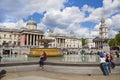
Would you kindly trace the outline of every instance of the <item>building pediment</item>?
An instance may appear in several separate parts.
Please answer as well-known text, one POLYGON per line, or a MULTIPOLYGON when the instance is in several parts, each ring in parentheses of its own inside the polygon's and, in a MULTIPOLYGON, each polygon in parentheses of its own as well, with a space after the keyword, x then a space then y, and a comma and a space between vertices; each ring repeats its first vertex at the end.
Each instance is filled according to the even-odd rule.
POLYGON ((44 32, 40 30, 35 30, 25 29, 27 30, 22 30, 21 33, 28 33, 37 34, 35 33, 40 34, 44 34, 44 32))
POLYGON ((103 38, 97 37, 93 39, 93 42, 101 42, 102 40, 102 42, 106 41, 106 42, 110 39, 106 38, 103 38))

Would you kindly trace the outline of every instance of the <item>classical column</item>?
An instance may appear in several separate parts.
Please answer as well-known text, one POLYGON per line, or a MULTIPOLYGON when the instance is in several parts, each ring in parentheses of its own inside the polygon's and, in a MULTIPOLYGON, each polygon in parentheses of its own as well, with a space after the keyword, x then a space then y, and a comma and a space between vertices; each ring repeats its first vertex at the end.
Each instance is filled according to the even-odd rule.
POLYGON ((33 45, 33 37, 34 37, 32 33, 32 47, 33 45))
POLYGON ((31 47, 32 39, 32 35, 30 33, 30 45, 31 47))
MULTIPOLYGON (((22 45, 23 47, 25 43, 24 42, 24 38, 25 34, 23 34, 22 37, 22 45)), ((13 43, 14 43, 14 42, 13 41, 13 43)))
POLYGON ((35 36, 35 47, 36 45, 36 34, 35 36))
MULTIPOLYGON (((38 37, 39 41, 41 38, 41 36, 39 34, 38 37)), ((39 42, 38 44, 40 47, 41 42, 39 42)))
POLYGON ((57 47, 57 38, 55 38, 55 47, 57 47))
POLYGON ((28 47, 28 43, 29 39, 28 41, 29 37, 28 39, 29 35, 27 34, 26 33, 27 37, 27 44, 26 44, 28 47))
MULTIPOLYGON (((39 34, 38 36, 38 40, 41 40, 39 38, 39 34)), ((39 43, 38 41, 38 47, 39 45, 40 41, 39 43)))
POLYGON ((30 47, 30 34, 28 34, 28 44, 30 47))
POLYGON ((58 37, 58 48, 60 45, 60 39, 58 37))
POLYGON ((23 36, 24 35, 20 34, 20 46, 24 45, 23 44, 23 36))
POLYGON ((35 35, 33 33, 33 47, 35 44, 35 35))
POLYGON ((61 46, 63 49, 63 42, 64 42, 62 38, 61 40, 62 46, 61 46))
POLYGON ((36 35, 36 46, 38 46, 38 35, 36 35))
POLYGON ((64 40, 64 49, 65 47, 65 38, 64 40))
POLYGON ((99 48, 101 48, 100 42, 98 42, 99 48))
POLYGON ((98 44, 97 43, 99 42, 96 42, 96 46, 98 49, 98 44))

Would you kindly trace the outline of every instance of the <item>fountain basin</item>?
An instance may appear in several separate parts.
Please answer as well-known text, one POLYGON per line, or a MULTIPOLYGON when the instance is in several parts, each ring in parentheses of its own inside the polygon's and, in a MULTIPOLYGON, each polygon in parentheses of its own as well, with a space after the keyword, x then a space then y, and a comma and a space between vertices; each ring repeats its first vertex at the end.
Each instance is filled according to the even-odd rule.
POLYGON ((32 48, 31 47, 29 56, 40 56, 44 53, 42 52, 45 51, 48 57, 49 56, 61 56, 62 54, 61 49, 57 48, 32 48))

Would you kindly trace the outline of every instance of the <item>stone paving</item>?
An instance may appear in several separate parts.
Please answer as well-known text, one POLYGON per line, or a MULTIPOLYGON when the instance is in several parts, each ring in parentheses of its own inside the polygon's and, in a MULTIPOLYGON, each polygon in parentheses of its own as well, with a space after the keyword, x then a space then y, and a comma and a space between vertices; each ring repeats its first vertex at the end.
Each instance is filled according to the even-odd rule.
MULTIPOLYGON (((120 80, 120 66, 116 66, 116 67, 113 71, 112 69, 112 74, 111 74, 108 76, 104 76, 102 75, 100 70, 99 67, 92 67, 86 66, 88 67, 83 66, 79 67, 81 66, 70 66, 65 65, 60 66, 62 62, 52 61, 52 63, 51 64, 55 62, 56 62, 60 65, 58 67, 56 64, 52 65, 47 64, 46 66, 45 64, 45 70, 41 70, 39 67, 39 65, 35 63, 35 64, 30 65, 26 65, 12 66, 8 66, 10 67, 6 66, 2 67, 1 65, 0 70, 4 69, 8 72, 6 76, 1 79, 0 80, 120 80), (96 74, 97 73, 99 74, 96 74)), ((70 65, 75 65, 75 64, 77 65, 77 63, 73 64, 70 65)), ((65 62, 64 64, 67 64, 68 62, 67 63, 65 62)))
POLYGON ((0 80, 120 80, 120 74, 110 74, 109 76, 97 75, 83 75, 77 74, 61 73, 51 72, 40 70, 36 70, 38 71, 31 71, 23 72, 9 73, 4 77, 0 80))
POLYGON ((6 79, 9 80, 57 80, 59 79, 54 79, 48 78, 37 76, 27 76, 23 77, 10 79, 6 79))

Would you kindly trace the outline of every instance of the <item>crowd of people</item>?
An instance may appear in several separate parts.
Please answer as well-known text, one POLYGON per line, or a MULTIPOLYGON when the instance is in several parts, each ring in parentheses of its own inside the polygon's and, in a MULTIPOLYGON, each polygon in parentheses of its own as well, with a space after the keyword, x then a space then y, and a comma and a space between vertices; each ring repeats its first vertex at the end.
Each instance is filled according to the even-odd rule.
POLYGON ((113 56, 108 52, 103 52, 105 53, 102 52, 99 54, 100 58, 100 67, 103 73, 103 75, 109 75, 111 73, 111 69, 114 69, 115 68, 115 64, 113 58, 113 56))

